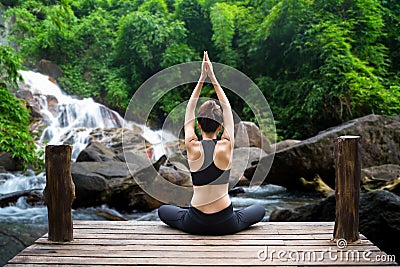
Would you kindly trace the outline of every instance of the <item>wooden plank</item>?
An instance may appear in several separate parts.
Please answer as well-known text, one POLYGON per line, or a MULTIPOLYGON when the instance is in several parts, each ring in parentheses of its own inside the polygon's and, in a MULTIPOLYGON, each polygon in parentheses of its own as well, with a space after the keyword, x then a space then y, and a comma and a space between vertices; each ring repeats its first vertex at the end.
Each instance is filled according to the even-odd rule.
MULTIPOLYGON (((28 250, 25 250, 19 254, 19 256, 56 257, 81 257, 112 258, 116 257, 131 258, 157 258, 162 252, 162 257, 167 258, 187 258, 189 255, 193 258, 215 258, 228 259, 233 257, 229 250, 221 251, 212 251, 209 249, 206 251, 188 251, 191 253, 182 253, 182 251, 170 250, 142 250, 138 251, 122 250, 117 252, 107 253, 103 250, 86 250, 86 249, 70 251, 65 249, 56 251, 52 249, 32 249, 28 250)), ((353 249, 345 250, 341 250, 336 248, 332 248, 314 249, 316 248, 305 249, 297 247, 276 247, 255 247, 251 250, 243 251, 235 251, 234 258, 250 258, 257 257, 259 251, 269 251, 273 257, 278 258, 277 252, 281 251, 285 251, 287 254, 304 253, 314 254, 319 257, 324 254, 328 255, 329 251, 335 257, 335 253, 339 259, 341 253, 344 259, 348 253, 348 258, 352 257, 356 258, 357 253, 360 258, 364 252, 369 251, 379 253, 381 252, 375 249, 371 250, 363 250, 357 251, 353 249)))
MULTIPOLYGON (((73 250, 94 250, 101 251, 103 250, 112 251, 116 250, 121 251, 130 251, 134 252, 147 251, 169 251, 194 252, 198 251, 202 252, 215 251, 223 252, 248 251, 257 251, 266 247, 264 246, 180 246, 179 244, 175 246, 153 245, 127 245, 117 246, 91 245, 80 245, 72 243, 55 246, 57 245, 34 244, 28 249, 24 250, 24 252, 30 253, 29 251, 38 249, 59 251, 64 250, 70 251, 73 250)), ((269 246, 270 249, 275 250, 279 250, 283 248, 287 250, 296 250, 300 251, 309 250, 314 250, 321 251, 325 249, 329 249, 330 246, 321 246, 299 245, 294 246, 269 246)), ((350 245, 346 248, 353 250, 360 250, 380 251, 378 247, 368 244, 362 245, 350 245)))
POLYGON ((298 234, 294 235, 290 234, 282 235, 274 234, 235 235, 213 236, 186 235, 181 235, 177 236, 173 235, 153 234, 145 234, 147 235, 139 234, 106 234, 102 233, 90 234, 75 233, 74 238, 76 240, 84 239, 88 239, 127 240, 145 239, 148 240, 214 240, 267 240, 295 240, 316 239, 329 240, 332 238, 332 234, 314 234, 302 235, 298 234))
MULTIPOLYGON (((80 226, 88 227, 92 225, 108 226, 124 226, 122 227, 129 226, 151 226, 155 225, 157 226, 162 225, 166 225, 160 221, 94 221, 78 220, 74 220, 74 228, 80 226)), ((327 227, 334 227, 334 222, 259 222, 253 226, 265 225, 266 226, 282 228, 292 228, 297 229, 301 226, 305 226, 320 227, 318 226, 327 227)))
MULTIPOLYGON (((257 240, 259 239, 251 240, 232 240, 204 239, 200 239, 195 241, 188 239, 181 240, 177 239, 178 240, 163 240, 162 243, 164 245, 177 246, 175 245, 195 246, 199 246, 210 245, 208 246, 217 245, 280 245, 284 245, 284 241, 279 239, 271 240, 257 240)), ((148 244, 151 245, 155 245, 160 244, 161 241, 156 239, 146 239, 126 240, 110 239, 106 240, 100 239, 79 239, 75 238, 73 242, 78 244, 101 245, 101 244, 108 245, 144 245, 148 244)), ((40 238, 34 243, 41 244, 49 244, 53 243, 44 238, 40 238)), ((319 241, 317 240, 308 240, 311 241, 319 241)))
MULTIPOLYGON (((360 264, 364 266, 376 266, 377 262, 370 260, 369 261, 362 259, 358 261, 340 260, 332 260, 328 257, 318 261, 307 261, 299 259, 300 260, 293 261, 288 258, 275 259, 271 259, 264 261, 254 257, 244 259, 232 258, 228 259, 214 258, 195 258, 191 257, 183 258, 165 258, 164 256, 152 258, 115 258, 107 257, 95 258, 90 258, 90 263, 86 257, 47 257, 25 256, 18 256, 11 260, 10 264, 17 263, 50 264, 77 265, 89 265, 93 264, 102 265, 150 265, 154 266, 165 265, 188 266, 198 265, 201 266, 215 266, 219 265, 226 266, 241 266, 245 265, 249 266, 264 266, 270 263, 277 266, 286 266, 290 264, 300 265, 323 265, 327 264, 342 265, 348 265, 353 266, 356 264, 360 264)), ((381 262, 382 265, 394 265, 390 262, 381 262)), ((371 255, 372 258, 377 255, 371 255)))
POLYGON ((362 252, 366 251, 371 253, 370 258, 385 254, 364 237, 360 242, 351 244, 343 250, 338 249, 335 243, 331 241, 333 230, 333 223, 292 223, 281 225, 274 223, 260 223, 256 226, 234 235, 218 236, 206 236, 190 235, 166 226, 159 222, 86 222, 74 222, 75 240, 67 243, 51 243, 44 237, 39 239, 31 246, 12 259, 7 266, 42 266, 52 265, 79 266, 83 265, 92 266, 127 266, 132 265, 155 266, 263 266, 286 266, 290 265, 299 266, 319 265, 346 266, 362 265, 367 266, 388 265, 397 266, 392 262, 375 262, 364 259, 354 260, 340 260, 332 261, 328 256, 328 252, 342 253, 358 251, 362 252), (300 258, 299 261, 291 261, 293 253, 313 256, 319 253, 325 257, 321 260, 300 258), (265 261, 258 259, 259 255, 263 255, 266 250, 270 253, 275 250, 265 261), (280 250, 285 256, 277 256, 280 250))

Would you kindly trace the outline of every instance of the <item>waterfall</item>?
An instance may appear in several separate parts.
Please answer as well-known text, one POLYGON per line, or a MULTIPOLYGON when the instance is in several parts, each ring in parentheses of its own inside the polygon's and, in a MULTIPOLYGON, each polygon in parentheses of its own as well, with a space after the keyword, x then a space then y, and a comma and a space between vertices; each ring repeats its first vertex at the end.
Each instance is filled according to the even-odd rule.
POLYGON ((101 104, 95 102, 92 98, 78 99, 65 94, 58 85, 51 81, 48 76, 31 71, 22 71, 21 69, 20 73, 24 80, 24 84, 31 92, 37 104, 46 126, 41 135, 39 142, 40 145, 47 144, 51 145, 66 144, 72 145, 72 159, 76 159, 81 151, 84 149, 89 141, 89 135, 92 130, 99 128, 103 129, 108 128, 120 128, 124 126, 129 128, 140 127, 142 130, 142 135, 147 141, 153 145, 153 158, 157 159, 167 152, 163 148, 163 142, 168 142, 178 139, 171 134, 166 134, 159 130, 155 132, 146 126, 137 124, 133 122, 125 122, 123 118, 116 112, 101 104))

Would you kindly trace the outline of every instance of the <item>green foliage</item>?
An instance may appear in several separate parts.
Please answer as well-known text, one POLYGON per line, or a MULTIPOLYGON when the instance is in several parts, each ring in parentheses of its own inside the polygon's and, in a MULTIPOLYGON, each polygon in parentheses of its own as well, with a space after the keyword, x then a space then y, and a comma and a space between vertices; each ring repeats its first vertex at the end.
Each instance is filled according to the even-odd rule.
MULTIPOLYGON (((21 54, 27 62, 33 63, 44 57, 60 65, 64 72, 64 77, 59 81, 66 91, 80 96, 91 97, 123 113, 131 97, 143 82, 162 69, 180 63, 201 59, 202 51, 208 50, 212 60, 236 67, 255 81, 269 102, 278 125, 279 138, 306 138, 326 128, 350 119, 371 113, 394 115, 400 113, 400 37, 400 2, 392 0, 273 0, 224 1, 216 0, 112 0, 43 1, 18 0, 8 7, 5 15, 9 18, 16 17, 11 29, 10 41, 18 45, 21 54)), ((157 126, 177 105, 187 100, 194 85, 187 85, 175 89, 164 95, 151 114, 151 124, 157 126)), ((250 109, 237 95, 227 92, 232 105, 242 120, 257 121, 250 109)), ((214 97, 212 89, 205 88, 201 94, 214 97)))
POLYGON ((20 77, 18 71, 21 67, 21 61, 12 48, 1 44, 0 47, 0 76, 3 77, 4 84, 0 84, 0 152, 10 152, 13 158, 19 159, 24 166, 28 164, 34 167, 39 167, 40 161, 35 151, 36 147, 33 139, 29 132, 29 126, 30 118, 28 110, 23 106, 23 102, 8 92, 5 86, 11 86, 15 87, 20 77))

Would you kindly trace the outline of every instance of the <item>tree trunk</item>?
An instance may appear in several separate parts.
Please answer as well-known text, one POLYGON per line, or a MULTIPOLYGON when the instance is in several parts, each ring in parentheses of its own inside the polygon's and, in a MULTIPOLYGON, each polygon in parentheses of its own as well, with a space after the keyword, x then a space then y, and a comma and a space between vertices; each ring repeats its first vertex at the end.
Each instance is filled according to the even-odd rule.
POLYGON ((44 197, 48 210, 48 223, 49 229, 48 240, 56 242, 67 242, 73 240, 72 202, 75 200, 75 187, 71 175, 71 159, 72 147, 68 145, 60 145, 58 146, 46 146, 45 156, 46 166, 46 186, 44 192, 44 197))
POLYGON ((353 242, 359 240, 359 203, 360 187, 361 165, 361 159, 358 146, 360 138, 360 136, 340 136, 335 143, 335 148, 334 152, 335 156, 335 167, 336 177, 335 182, 336 210, 336 214, 334 230, 334 239, 337 240, 343 239, 347 242, 353 242))

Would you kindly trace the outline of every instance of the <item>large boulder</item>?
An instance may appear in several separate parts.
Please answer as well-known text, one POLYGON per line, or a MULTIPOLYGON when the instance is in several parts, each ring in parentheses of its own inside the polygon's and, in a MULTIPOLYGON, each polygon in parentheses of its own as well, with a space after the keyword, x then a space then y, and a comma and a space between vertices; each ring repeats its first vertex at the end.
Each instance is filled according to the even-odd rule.
POLYGON ((84 150, 81 151, 76 160, 76 162, 93 162, 112 161, 119 161, 119 160, 113 151, 112 151, 99 142, 95 141, 91 141, 84 150))
MULTIPOLYGON (((76 198, 73 205, 75 208, 93 206, 105 204, 120 211, 130 212, 135 209, 142 210, 151 210, 159 207, 162 203, 149 195, 143 190, 143 185, 147 188, 153 184, 158 184, 156 179, 165 179, 175 184, 182 186, 190 186, 190 177, 184 172, 171 167, 161 166, 166 162, 166 157, 162 157, 156 162, 152 164, 150 160, 137 157, 137 160, 128 163, 115 161, 91 162, 76 162, 72 163, 71 172, 75 186, 76 198)), ((163 188, 156 188, 156 190, 166 190, 163 188)))
MULTIPOLYGON (((398 245, 398 241, 400 237, 400 196, 384 190, 377 190, 366 193, 362 193, 360 197, 359 210, 359 231, 363 234, 375 244, 389 254, 395 254, 398 259, 400 256, 400 250, 398 245)), ((315 204, 311 204, 292 210, 285 209, 283 210, 274 210, 270 216, 270 221, 335 221, 335 196, 333 195, 315 204)))
POLYGON ((280 151, 289 147, 291 147, 301 142, 300 140, 287 139, 282 141, 281 141, 277 143, 271 144, 271 149, 276 152, 280 151))
POLYGON ((230 178, 230 187, 239 183, 243 184, 245 180, 242 178, 245 178, 244 173, 245 170, 250 167, 256 162, 257 162, 263 157, 268 154, 262 149, 257 147, 241 147, 233 149, 233 155, 231 167, 230 178))
POLYGON ((102 204, 102 193, 108 186, 108 180, 113 179, 129 177, 130 173, 126 163, 120 162, 76 162, 71 164, 71 175, 75 186, 76 198, 73 204, 76 207, 87 207, 102 204))
POLYGON ((319 133, 317 136, 307 139, 292 146, 277 152, 275 155, 269 155, 262 158, 258 164, 247 169, 245 173, 246 177, 252 177, 257 166, 261 168, 261 173, 267 176, 264 182, 280 185, 289 188, 296 188, 300 186, 299 178, 303 177, 308 180, 311 180, 318 175, 331 187, 334 188, 334 176, 335 178, 333 153, 334 147, 334 142, 339 136, 346 135, 359 135, 362 137, 360 141, 360 149, 363 167, 375 166, 385 164, 400 164, 400 116, 391 116, 369 115, 345 123, 336 127, 331 128, 319 133), (267 175, 267 169, 273 158, 273 163, 271 168, 267 175))
POLYGON ((235 125, 235 148, 242 147, 257 147, 262 149, 268 153, 273 152, 271 148, 270 143, 255 123, 247 121, 242 121, 235 125))

